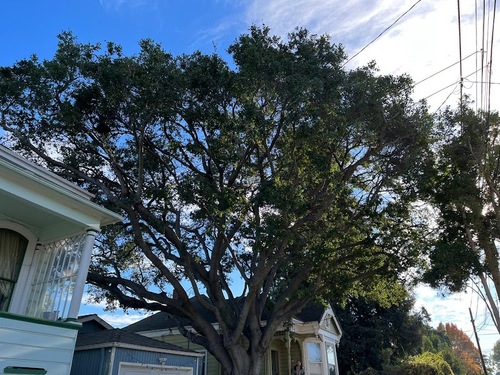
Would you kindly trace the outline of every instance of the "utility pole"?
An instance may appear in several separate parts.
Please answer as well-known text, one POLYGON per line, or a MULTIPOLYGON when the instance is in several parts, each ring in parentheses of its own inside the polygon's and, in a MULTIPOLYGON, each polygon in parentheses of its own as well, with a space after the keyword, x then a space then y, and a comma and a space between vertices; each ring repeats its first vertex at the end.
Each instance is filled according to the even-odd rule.
POLYGON ((476 329, 472 313, 471 309, 469 306, 469 311, 472 325, 477 344, 477 347, 479 352, 482 365, 483 369, 485 375, 488 375, 486 367, 483 356, 480 345, 479 340, 476 329))

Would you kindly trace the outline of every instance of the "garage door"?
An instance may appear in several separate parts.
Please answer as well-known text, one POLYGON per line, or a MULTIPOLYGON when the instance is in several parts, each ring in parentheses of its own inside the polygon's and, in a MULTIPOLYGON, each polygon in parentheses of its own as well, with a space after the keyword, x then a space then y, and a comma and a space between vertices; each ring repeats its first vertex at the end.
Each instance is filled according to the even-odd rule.
POLYGON ((171 367, 165 366, 166 367, 155 366, 151 366, 128 364, 120 364, 120 368, 119 375, 192 375, 192 369, 188 368, 184 369, 175 367, 171 367))

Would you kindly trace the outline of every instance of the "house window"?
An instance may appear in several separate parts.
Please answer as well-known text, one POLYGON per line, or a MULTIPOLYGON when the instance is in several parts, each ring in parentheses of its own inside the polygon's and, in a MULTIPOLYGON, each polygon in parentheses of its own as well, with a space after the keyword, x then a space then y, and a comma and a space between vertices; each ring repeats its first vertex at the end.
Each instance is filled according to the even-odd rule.
POLYGON ((271 370, 272 370, 271 374, 274 375, 279 375, 279 354, 277 350, 271 350, 271 370))
POLYGON ((335 348, 334 346, 330 344, 326 344, 327 358, 328 371, 328 375, 336 375, 336 371, 335 368, 336 364, 335 355, 335 348))
POLYGON ((2 260, 0 263, 0 311, 7 311, 13 294, 14 288, 18 280, 19 275, 26 251, 28 241, 25 237, 14 231, 2 228, 0 231, 0 259, 2 260))
POLYGON ((208 358, 208 354, 207 350, 194 350, 199 353, 203 353, 204 356, 200 358, 198 358, 198 363, 199 367, 198 374, 206 375, 208 370, 207 365, 208 358))
POLYGON ((307 345, 308 370, 310 375, 323 375, 322 368, 322 356, 320 343, 313 342, 309 342, 307 345))

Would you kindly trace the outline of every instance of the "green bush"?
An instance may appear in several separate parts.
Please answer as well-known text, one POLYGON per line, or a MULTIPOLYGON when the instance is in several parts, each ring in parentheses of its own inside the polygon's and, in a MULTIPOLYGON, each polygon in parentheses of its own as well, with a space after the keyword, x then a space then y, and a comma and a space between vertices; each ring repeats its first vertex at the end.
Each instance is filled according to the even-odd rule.
POLYGON ((370 367, 360 373, 357 375, 380 375, 380 372, 370 367))
POLYGON ((437 371, 432 374, 441 375, 454 375, 454 374, 450 366, 445 360, 442 355, 429 352, 425 352, 419 355, 411 357, 409 361, 410 364, 423 365, 427 365, 425 366, 431 367, 437 371))
POLYGON ((385 368, 381 375, 439 375, 439 372, 433 367, 427 364, 415 363, 407 363, 397 366, 389 366, 385 368))

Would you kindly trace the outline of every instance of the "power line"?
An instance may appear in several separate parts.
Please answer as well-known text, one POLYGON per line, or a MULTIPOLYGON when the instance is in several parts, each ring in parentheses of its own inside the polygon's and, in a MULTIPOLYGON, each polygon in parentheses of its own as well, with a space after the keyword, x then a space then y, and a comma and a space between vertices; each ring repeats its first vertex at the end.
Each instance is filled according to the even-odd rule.
MULTIPOLYGON (((475 0, 475 5, 474 9, 475 13, 475 48, 477 52, 478 50, 478 5, 477 0, 475 0)), ((477 101, 478 95, 478 87, 476 84, 475 89, 476 93, 475 95, 476 99, 475 103, 476 109, 476 113, 478 109, 477 101)), ((478 59, 476 55, 475 64, 476 70, 477 72, 478 66, 478 59)), ((476 73, 476 81, 478 81, 478 78, 476 73)))
MULTIPOLYGON (((450 87, 455 86, 460 82, 459 80, 459 82, 455 82, 446 86, 431 94, 425 97, 424 99, 427 99, 450 87)), ((464 78, 465 79, 477 73, 477 70, 462 78, 464 78)))
POLYGON ((481 348, 479 339, 474 322, 474 320, 471 309, 469 307, 469 310, 471 321, 473 327, 474 333, 476 340, 477 344, 477 348, 480 354, 480 357, 483 370, 485 375, 487 375, 487 369, 484 360, 481 348))
POLYGON ((472 81, 468 80, 468 82, 478 84, 483 84, 496 85, 500 85, 500 82, 484 81, 472 81))
POLYGON ((423 0, 418 0, 417 2, 412 5, 409 9, 400 16, 389 26, 384 30, 375 38, 366 45, 359 51, 345 62, 343 65, 344 66, 361 53, 368 47, 378 39, 386 32, 390 29, 401 19, 414 8, 417 4, 421 2, 423 0))
MULTIPOLYGON (((485 31, 486 19, 485 21, 486 13, 486 7, 485 0, 483 0, 483 19, 482 30, 481 51, 484 51, 481 55, 481 81, 484 81, 484 63, 485 37, 485 31)), ((480 101, 482 107, 484 103, 484 94, 483 85, 481 85, 481 88, 480 101)))
POLYGON ((458 60, 458 61, 452 64, 425 78, 414 84, 413 86, 416 86, 433 77, 449 69, 462 61, 463 61, 469 58, 474 55, 475 55, 480 51, 475 51, 466 57, 462 60, 458 60))
POLYGON ((460 0, 457 0, 458 25, 459 41, 459 51, 460 71, 460 99, 461 105, 462 107, 463 99, 463 77, 462 56, 462 46, 461 25, 461 19, 460 4, 460 0))
POLYGON ((488 97, 488 105, 487 109, 489 114, 491 103, 491 80, 493 68, 493 56, 494 34, 495 29, 496 7, 496 0, 494 0, 493 14, 492 27, 491 37, 490 56, 489 70, 488 97))

